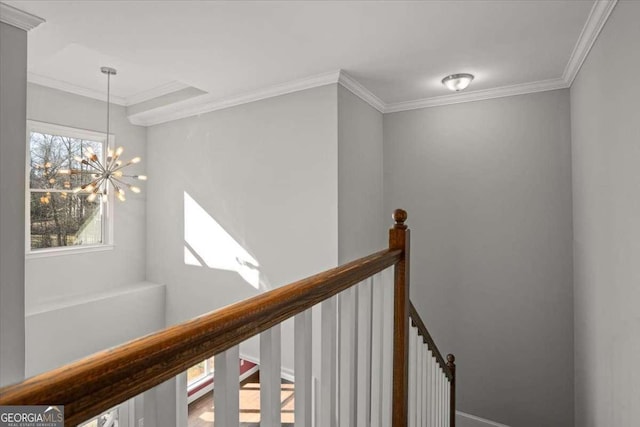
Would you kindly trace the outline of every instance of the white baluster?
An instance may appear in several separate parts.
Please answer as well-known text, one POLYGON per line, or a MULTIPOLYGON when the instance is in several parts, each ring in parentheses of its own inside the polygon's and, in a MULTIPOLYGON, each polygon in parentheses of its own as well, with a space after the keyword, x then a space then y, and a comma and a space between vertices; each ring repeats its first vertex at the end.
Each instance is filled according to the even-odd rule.
POLYGON ((438 425, 439 427, 443 427, 443 397, 442 378, 443 374, 442 369, 439 364, 438 367, 438 421, 438 425))
POLYGON ((438 365, 434 356, 432 359, 432 377, 431 386, 433 395, 432 396, 432 426, 437 427, 437 415, 438 411, 437 404, 438 403, 437 398, 437 377, 438 371, 437 373, 438 365))
POLYGON ((312 311, 309 309, 295 316, 294 321, 294 335, 295 333, 294 356, 295 382, 294 386, 295 398, 294 413, 295 411, 295 427, 308 427, 312 425, 312 311))
POLYGON ((339 387, 338 392, 338 403, 339 425, 348 427, 355 426, 356 404, 356 397, 355 388, 356 384, 357 340, 356 307, 356 292, 354 286, 339 294, 338 298, 339 304, 339 349, 338 353, 339 367, 338 382, 339 387))
POLYGON ((216 425, 228 427, 239 427, 239 347, 235 346, 224 352, 220 353, 215 356, 215 367, 216 375, 215 382, 216 393, 214 393, 214 416, 216 421, 216 425))
POLYGON ((427 349, 427 370, 426 387, 427 391, 426 404, 426 409, 427 427, 433 427, 432 417, 433 409, 433 402, 432 404, 433 396, 432 382, 433 376, 433 365, 432 367, 433 359, 431 350, 427 349))
POLYGON ((427 345, 423 340, 422 344, 423 350, 423 374, 421 379, 422 383, 423 396, 422 413, 422 422, 421 427, 427 427, 428 401, 428 376, 429 372, 428 361, 429 354, 427 345))
POLYGON ((448 400, 447 394, 448 386, 447 388, 448 381, 446 375, 443 375, 443 424, 445 427, 448 425, 449 413, 449 409, 447 404, 448 400))
POLYGON ((383 303, 384 322, 383 320, 383 362, 382 369, 383 377, 381 421, 383 427, 387 427, 391 425, 392 413, 392 390, 393 368, 393 329, 394 321, 393 317, 394 311, 394 290, 393 269, 387 269, 380 273, 384 290, 383 303))
POLYGON ((443 427, 442 420, 442 389, 441 374, 441 370, 439 367, 438 372, 437 386, 438 390, 438 421, 437 423, 438 427, 443 427))
POLYGON ((416 385, 417 365, 416 360, 417 351, 416 344, 417 328, 410 326, 409 329, 409 338, 408 382, 408 427, 416 427, 416 398, 417 394, 416 385))
POLYGON ((384 318, 384 288, 381 282, 381 273, 379 273, 372 278, 372 300, 371 353, 371 427, 387 427, 382 423, 383 369, 384 330, 383 326, 384 318))
POLYGON ((357 286, 357 311, 358 315, 357 332, 357 391, 356 395, 357 403, 357 427, 371 427, 371 380, 372 374, 371 370, 372 362, 372 279, 368 279, 357 286))
POLYGON ((445 420, 445 426, 448 427, 450 426, 450 387, 448 378, 445 377, 445 383, 444 381, 445 389, 445 415, 446 413, 445 420))
POLYGON ((321 357, 319 427, 335 427, 337 424, 336 401, 337 390, 336 383, 336 378, 337 372, 336 367, 337 345, 336 335, 337 333, 337 298, 335 296, 321 303, 321 357))
POLYGON ((424 345, 422 341, 422 337, 416 333, 416 351, 417 349, 416 360, 417 369, 416 376, 416 427, 422 427, 422 410, 424 402, 423 401, 422 377, 424 368, 423 367, 423 349, 424 345))
POLYGON ((281 331, 280 324, 278 324, 260 334, 260 402, 261 426, 266 427, 281 427, 281 402, 280 398, 281 392, 281 331))

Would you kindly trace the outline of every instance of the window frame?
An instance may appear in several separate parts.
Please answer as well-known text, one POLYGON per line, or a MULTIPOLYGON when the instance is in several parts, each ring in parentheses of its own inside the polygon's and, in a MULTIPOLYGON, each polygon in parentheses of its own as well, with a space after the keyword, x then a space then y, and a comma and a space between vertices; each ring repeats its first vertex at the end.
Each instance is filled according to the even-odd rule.
MULTIPOLYGON (((114 196, 113 192, 108 192, 108 200, 103 210, 102 228, 103 242, 99 244, 55 247, 35 249, 31 249, 31 193, 36 192, 42 192, 42 190, 32 189, 30 185, 31 159, 31 133, 33 132, 70 137, 102 143, 102 154, 105 159, 109 147, 113 147, 115 143, 115 136, 110 133, 108 141, 104 132, 94 131, 27 119, 26 134, 25 199, 25 257, 29 259, 111 250, 114 248, 113 215, 114 196)), ((64 192, 53 189, 49 192, 64 192)))
MULTIPOLYGON (((210 366, 210 360, 213 360, 213 356, 204 360, 205 366, 205 370, 203 374, 192 382, 190 384, 187 379, 187 387, 188 391, 200 387, 204 383, 211 381, 213 379, 215 372, 215 367, 210 366)), ((194 365, 195 366, 198 364, 194 365)))

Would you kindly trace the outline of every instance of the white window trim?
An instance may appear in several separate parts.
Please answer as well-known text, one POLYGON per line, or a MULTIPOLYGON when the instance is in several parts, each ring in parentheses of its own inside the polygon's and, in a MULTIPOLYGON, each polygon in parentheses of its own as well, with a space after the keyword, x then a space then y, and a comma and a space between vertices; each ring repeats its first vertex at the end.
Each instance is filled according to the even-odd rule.
POLYGON ((35 131, 48 134, 69 136, 81 139, 102 142, 103 146, 103 158, 106 158, 107 148, 115 146, 115 136, 110 133, 108 143, 105 132, 94 131, 32 120, 27 120, 26 143, 25 142, 26 155, 25 178, 25 255, 26 259, 33 259, 111 250, 115 247, 113 228, 113 213, 114 197, 113 192, 109 192, 106 207, 104 211, 103 229, 104 243, 97 245, 80 245, 38 249, 32 250, 30 233, 31 225, 30 199, 32 191, 30 187, 30 146, 31 132, 35 131))

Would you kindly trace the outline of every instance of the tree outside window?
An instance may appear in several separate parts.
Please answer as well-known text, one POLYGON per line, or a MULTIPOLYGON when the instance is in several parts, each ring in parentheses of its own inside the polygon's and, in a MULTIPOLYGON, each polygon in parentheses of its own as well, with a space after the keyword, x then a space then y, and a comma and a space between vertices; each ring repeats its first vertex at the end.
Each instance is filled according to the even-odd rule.
POLYGON ((100 245, 105 243, 105 210, 103 204, 87 201, 88 194, 76 193, 72 190, 82 184, 80 175, 61 174, 61 170, 78 169, 87 170, 88 166, 81 163, 82 153, 88 148, 92 149, 102 160, 105 149, 103 140, 86 139, 73 134, 75 129, 46 125, 33 125, 29 134, 29 177, 30 234, 29 238, 31 250, 72 246, 83 246, 100 245))

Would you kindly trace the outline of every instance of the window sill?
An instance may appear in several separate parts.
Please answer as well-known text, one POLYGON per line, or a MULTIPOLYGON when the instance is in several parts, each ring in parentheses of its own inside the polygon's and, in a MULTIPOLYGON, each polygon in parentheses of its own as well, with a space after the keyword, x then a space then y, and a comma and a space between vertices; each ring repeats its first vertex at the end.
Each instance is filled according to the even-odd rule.
POLYGON ((27 259, 34 259, 68 255, 73 255, 96 252, 109 251, 114 249, 114 244, 106 244, 104 245, 84 246, 80 246, 61 248, 44 249, 26 252, 25 257, 27 259))
POLYGON ((208 374, 192 383, 187 387, 188 397, 194 394, 213 383, 214 374, 212 373, 208 374))

